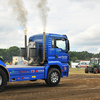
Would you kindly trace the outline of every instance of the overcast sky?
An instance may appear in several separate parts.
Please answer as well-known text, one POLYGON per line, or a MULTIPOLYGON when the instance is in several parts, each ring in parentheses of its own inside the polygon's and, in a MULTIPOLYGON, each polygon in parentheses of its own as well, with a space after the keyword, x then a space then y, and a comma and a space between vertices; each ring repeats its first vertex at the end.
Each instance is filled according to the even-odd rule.
MULTIPOLYGON (((47 0, 48 2, 47 6, 51 9, 50 10, 48 13, 47 23, 46 28, 46 32, 49 33, 54 33, 65 34, 68 36, 70 43, 70 50, 73 51, 87 51, 92 53, 96 53, 100 52, 100 0, 47 0)), ((16 18, 17 14, 13 12, 13 8, 8 3, 9 0, 0 0, 0 48, 9 48, 10 46, 14 46, 23 47, 24 45, 24 35, 23 31, 19 29, 20 25, 20 23, 16 18)), ((27 16, 27 24, 26 24, 28 31, 28 38, 33 35, 36 34, 42 33, 43 31, 43 25, 41 20, 39 16, 39 11, 37 7, 36 6, 39 0, 23 0, 24 2, 24 6, 28 13, 27 16)))

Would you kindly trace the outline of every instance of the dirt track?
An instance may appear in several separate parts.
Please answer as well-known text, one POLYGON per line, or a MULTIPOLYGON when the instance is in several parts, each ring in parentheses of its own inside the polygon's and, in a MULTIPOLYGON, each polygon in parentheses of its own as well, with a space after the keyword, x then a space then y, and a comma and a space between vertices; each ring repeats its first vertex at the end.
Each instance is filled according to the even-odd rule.
POLYGON ((0 100, 100 100, 100 75, 93 75, 95 74, 90 75, 86 74, 82 75, 83 74, 78 75, 74 74, 73 74, 69 75, 69 77, 63 78, 62 78, 59 84, 55 87, 48 87, 43 80, 39 80, 34 82, 30 81, 18 82, 12 83, 8 83, 8 84, 4 91, 0 93, 0 100))

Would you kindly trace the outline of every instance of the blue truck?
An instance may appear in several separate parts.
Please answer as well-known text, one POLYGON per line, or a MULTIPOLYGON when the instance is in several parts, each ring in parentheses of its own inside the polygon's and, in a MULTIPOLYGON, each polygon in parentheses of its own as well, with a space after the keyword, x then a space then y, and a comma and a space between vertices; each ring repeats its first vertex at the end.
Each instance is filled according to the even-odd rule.
POLYGON ((70 48, 69 43, 69 41, 66 35, 54 34, 50 33, 46 34, 45 33, 44 31, 43 34, 35 35, 30 37, 29 39, 29 43, 28 43, 27 47, 21 48, 20 54, 22 58, 22 61, 25 62, 25 65, 14 65, 8 66, 3 63, 1 59, 0 62, 0 91, 3 91, 7 84, 7 82, 25 81, 28 80, 34 81, 40 79, 41 79, 45 80, 46 84, 50 86, 55 86, 60 82, 60 78, 63 77, 68 77, 69 70, 69 66, 68 64, 69 60, 69 56, 68 52, 70 48))

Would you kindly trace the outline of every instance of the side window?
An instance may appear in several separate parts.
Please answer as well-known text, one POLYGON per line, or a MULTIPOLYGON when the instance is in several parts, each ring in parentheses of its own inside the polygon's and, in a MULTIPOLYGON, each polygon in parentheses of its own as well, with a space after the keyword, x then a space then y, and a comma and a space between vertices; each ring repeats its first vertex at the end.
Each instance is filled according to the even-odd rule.
POLYGON ((79 64, 82 65, 82 62, 79 64))
POLYGON ((81 63, 77 64, 80 65, 80 64, 81 63))
POLYGON ((65 40, 57 39, 52 39, 52 48, 62 48, 60 49, 66 50, 66 41, 65 40))
POLYGON ((99 59, 99 66, 100 64, 100 57, 99 59))
POLYGON ((61 40, 56 40, 56 48, 60 48, 64 50, 66 50, 66 42, 61 40))
POLYGON ((52 48, 55 48, 55 42, 54 41, 56 40, 52 39, 52 48))
POLYGON ((83 62, 83 66, 84 65, 87 63, 83 62))

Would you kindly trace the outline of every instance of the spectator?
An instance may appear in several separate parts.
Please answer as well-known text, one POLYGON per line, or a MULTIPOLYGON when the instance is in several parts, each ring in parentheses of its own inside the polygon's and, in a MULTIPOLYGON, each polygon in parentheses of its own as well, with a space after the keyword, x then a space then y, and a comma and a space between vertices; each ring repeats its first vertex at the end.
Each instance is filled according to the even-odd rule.
POLYGON ((12 65, 12 62, 10 62, 10 65, 12 65))
POLYGON ((9 65, 8 60, 5 64, 5 65, 9 65))

